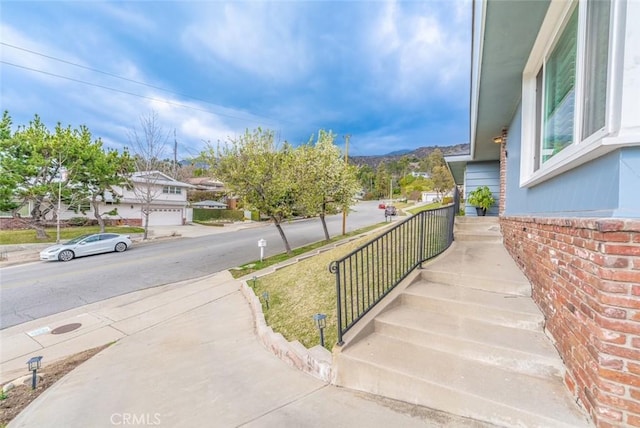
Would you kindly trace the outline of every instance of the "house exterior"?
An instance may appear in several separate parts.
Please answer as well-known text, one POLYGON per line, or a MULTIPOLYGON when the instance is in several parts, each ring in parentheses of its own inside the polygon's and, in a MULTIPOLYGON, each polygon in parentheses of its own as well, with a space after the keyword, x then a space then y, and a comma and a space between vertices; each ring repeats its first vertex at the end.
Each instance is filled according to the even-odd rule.
MULTIPOLYGON (((151 209, 149 219, 149 226, 172 225, 181 225, 192 221, 192 209, 188 208, 187 195, 187 189, 193 189, 192 185, 175 180, 169 176, 158 171, 150 171, 148 172, 134 172, 130 178, 131 186, 114 186, 112 192, 100 203, 99 210, 103 214, 103 218, 123 224, 138 226, 144 226, 143 201, 144 192, 149 197, 151 209), (116 200, 115 194, 119 196, 119 204, 116 200), (105 214, 114 211, 114 214, 105 214)), ((60 220, 68 220, 75 217, 85 217, 89 219, 94 219, 93 208, 87 200, 86 202, 82 203, 78 210, 61 203, 60 220)), ((12 228, 14 223, 9 213, 0 213, 0 224, 4 228, 12 228), (1 214, 5 214, 4 218, 1 214)), ((31 202, 18 212, 21 217, 28 218, 33 207, 31 202)), ((55 213, 51 211, 46 219, 53 221, 55 213)))
MULTIPOLYGON (((565 384, 600 427, 640 426, 640 26, 640 2, 634 0, 592 1, 522 1, 474 0, 472 65, 470 155, 445 158, 458 185, 464 185, 466 195, 478 185, 489 185, 499 203, 488 215, 499 215, 504 245, 531 282, 533 298, 545 315, 547 332, 553 338, 566 367, 565 384)), ((467 208, 466 215, 475 215, 467 208)))
POLYGON ((108 217, 121 219, 128 224, 144 226, 144 213, 145 199, 150 200, 149 226, 174 225, 181 225, 191 220, 187 205, 187 190, 194 187, 189 184, 178 181, 159 171, 134 172, 130 178, 131 186, 114 186, 113 191, 121 197, 117 205, 113 198, 107 198, 101 205, 100 212, 106 212, 113 208, 117 208, 117 215, 108 217))

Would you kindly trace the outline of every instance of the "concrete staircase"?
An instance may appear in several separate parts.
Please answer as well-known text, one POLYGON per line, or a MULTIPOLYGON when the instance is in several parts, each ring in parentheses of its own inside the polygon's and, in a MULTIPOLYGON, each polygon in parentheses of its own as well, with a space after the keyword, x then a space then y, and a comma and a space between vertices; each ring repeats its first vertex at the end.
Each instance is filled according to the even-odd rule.
POLYGON ((475 419, 482 426, 529 427, 581 427, 592 426, 588 418, 575 403, 563 384, 564 367, 555 348, 543 331, 544 318, 530 297, 530 285, 503 247, 496 218, 469 218, 456 223, 456 241, 449 250, 416 274, 391 297, 385 308, 345 336, 345 345, 334 354, 335 384, 475 419))

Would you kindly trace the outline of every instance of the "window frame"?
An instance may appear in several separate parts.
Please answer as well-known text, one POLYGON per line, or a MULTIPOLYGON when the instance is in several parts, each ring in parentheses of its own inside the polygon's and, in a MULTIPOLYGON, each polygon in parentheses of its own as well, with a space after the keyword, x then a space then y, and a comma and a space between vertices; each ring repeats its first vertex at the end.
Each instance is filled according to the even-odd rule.
POLYGON ((163 193, 165 194, 169 194, 178 195, 182 194, 182 188, 178 186, 166 185, 164 186, 163 187, 163 193))
POLYGON ((612 0, 610 8, 605 115, 604 127, 596 131, 586 138, 581 138, 583 126, 586 27, 587 15, 586 0, 576 0, 570 1, 552 0, 523 72, 522 83, 522 125, 521 136, 522 146, 520 176, 520 187, 529 187, 549 179, 589 161, 601 156, 618 147, 613 141, 607 141, 620 129, 621 87, 622 57, 624 26, 624 2, 612 0), (542 72, 542 88, 544 92, 544 64, 559 40, 572 13, 578 7, 578 43, 576 57, 575 97, 573 135, 573 142, 545 162, 541 162, 544 119, 540 104, 544 105, 537 93, 540 72, 542 72))

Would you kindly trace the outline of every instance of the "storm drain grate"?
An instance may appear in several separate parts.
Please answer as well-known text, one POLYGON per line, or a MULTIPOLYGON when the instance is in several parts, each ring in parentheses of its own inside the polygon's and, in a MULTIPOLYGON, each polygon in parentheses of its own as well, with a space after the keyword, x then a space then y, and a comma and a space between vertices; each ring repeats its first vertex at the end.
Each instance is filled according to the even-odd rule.
POLYGON ((81 327, 82 323, 70 323, 72 324, 68 324, 60 326, 56 328, 51 331, 51 334, 62 334, 70 332, 75 330, 81 327))

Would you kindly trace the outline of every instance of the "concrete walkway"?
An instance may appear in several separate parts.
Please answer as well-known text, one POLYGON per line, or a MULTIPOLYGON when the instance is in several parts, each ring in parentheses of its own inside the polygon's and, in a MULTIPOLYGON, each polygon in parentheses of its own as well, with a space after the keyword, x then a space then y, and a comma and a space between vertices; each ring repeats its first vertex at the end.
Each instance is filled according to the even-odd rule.
POLYGON ((480 427, 487 426, 474 421, 387 399, 332 386, 288 366, 263 346, 256 336, 252 312, 240 289, 242 284, 225 271, 206 277, 135 292, 16 326, 0 331, 0 380, 4 383, 26 374, 26 361, 32 356, 43 355, 43 374, 48 363, 80 351, 111 342, 115 343, 67 375, 46 391, 10 423, 8 427, 109 427, 121 425, 145 425, 173 427, 301 426, 436 427, 480 427), (52 334, 55 328, 80 324, 75 330, 60 334, 52 334))

